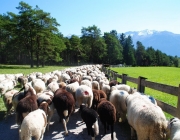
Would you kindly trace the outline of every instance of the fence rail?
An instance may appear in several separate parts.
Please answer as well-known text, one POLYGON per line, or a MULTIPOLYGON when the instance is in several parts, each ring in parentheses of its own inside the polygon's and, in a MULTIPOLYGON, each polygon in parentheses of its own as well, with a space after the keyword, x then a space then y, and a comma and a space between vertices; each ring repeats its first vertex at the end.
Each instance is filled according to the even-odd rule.
POLYGON ((104 67, 103 65, 102 70, 103 72, 108 75, 110 81, 111 80, 117 80, 117 78, 120 78, 122 80, 121 83, 126 84, 127 82, 128 81, 137 84, 137 91, 144 93, 145 93, 145 89, 146 87, 149 88, 159 91, 163 92, 164 94, 168 94, 176 96, 178 99, 177 103, 177 107, 172 106, 164 102, 157 99, 156 99, 158 106, 160 106, 164 112, 165 112, 173 116, 180 118, 180 84, 179 87, 172 86, 164 84, 154 82, 150 81, 147 80, 147 78, 139 76, 138 78, 134 78, 127 75, 128 74, 123 74, 121 75, 114 71, 109 69, 108 67, 104 67))

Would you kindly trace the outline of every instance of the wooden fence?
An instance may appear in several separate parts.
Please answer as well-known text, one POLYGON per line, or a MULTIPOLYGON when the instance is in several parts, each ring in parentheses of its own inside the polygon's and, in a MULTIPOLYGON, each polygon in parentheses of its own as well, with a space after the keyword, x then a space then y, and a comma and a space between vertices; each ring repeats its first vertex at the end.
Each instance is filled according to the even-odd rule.
POLYGON ((122 79, 121 83, 126 84, 127 82, 128 81, 137 84, 137 90, 140 92, 145 93, 145 87, 146 87, 163 92, 165 94, 170 94, 176 96, 177 96, 178 100, 177 103, 177 107, 172 106, 168 104, 157 99, 156 99, 158 106, 160 106, 164 112, 165 112, 173 116, 180 118, 180 84, 179 87, 172 86, 159 83, 152 82, 147 80, 147 78, 139 76, 140 77, 136 78, 130 77, 126 74, 119 75, 118 73, 114 71, 109 69, 109 68, 103 66, 102 69, 103 72, 109 76, 109 80, 117 80, 117 78, 118 78, 122 79))

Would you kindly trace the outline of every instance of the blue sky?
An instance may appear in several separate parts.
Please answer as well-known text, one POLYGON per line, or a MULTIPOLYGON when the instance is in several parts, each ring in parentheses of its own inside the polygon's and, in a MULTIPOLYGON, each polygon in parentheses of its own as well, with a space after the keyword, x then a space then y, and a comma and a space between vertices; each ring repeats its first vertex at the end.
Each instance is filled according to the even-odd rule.
MULTIPOLYGON (((119 33, 123 33, 129 31, 139 31, 147 29, 151 30, 164 31, 169 31, 175 33, 180 34, 180 0, 23 0, 33 8, 37 5, 44 11, 50 13, 52 17, 56 18, 57 22, 60 24, 59 31, 65 36, 74 34, 77 35, 81 35, 81 31, 82 27, 86 27, 90 26, 95 25, 100 29, 102 34, 105 32, 110 32, 111 30, 115 30, 119 33)), ((0 0, 0 14, 11 12, 18 14, 18 10, 16 8, 21 0, 0 0)))

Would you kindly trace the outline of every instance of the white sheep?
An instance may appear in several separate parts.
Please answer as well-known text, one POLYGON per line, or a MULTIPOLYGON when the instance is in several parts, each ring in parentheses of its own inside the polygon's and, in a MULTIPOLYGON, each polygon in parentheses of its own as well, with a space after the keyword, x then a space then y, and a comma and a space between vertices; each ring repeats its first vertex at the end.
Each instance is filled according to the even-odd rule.
POLYGON ((40 108, 29 113, 23 120, 19 131, 20 139, 23 140, 29 140, 33 137, 37 140, 43 140, 44 133, 46 128, 47 122, 47 116, 48 104, 47 102, 43 102, 43 104, 42 102, 40 108))
POLYGON ((116 89, 120 90, 124 90, 128 92, 130 94, 134 93, 134 92, 138 90, 132 88, 128 85, 124 84, 119 84, 115 86, 118 88, 116 89))
POLYGON ((59 82, 65 82, 70 79, 71 79, 69 75, 66 73, 62 73, 60 78, 59 82))
POLYGON ((180 119, 176 117, 172 118, 171 118, 168 123, 168 130, 170 134, 170 140, 180 140, 180 119))
POLYGON ((102 86, 102 90, 106 93, 107 97, 108 101, 109 100, 110 94, 111 89, 109 85, 103 83, 102 86))
POLYGON ((118 115, 118 112, 120 116, 119 120, 120 122, 124 122, 128 119, 126 117, 127 109, 125 101, 126 99, 129 95, 127 91, 123 90, 113 90, 111 93, 109 100, 115 107, 116 108, 116 112, 118 115))
POLYGON ((75 95, 75 93, 78 87, 79 87, 79 83, 77 82, 76 82, 66 85, 66 90, 72 94, 75 100, 76 100, 75 95))
POLYGON ((86 85, 92 89, 92 82, 86 79, 84 80, 82 80, 80 84, 81 85, 86 85))
POLYGON ((99 82, 97 81, 92 81, 92 89, 95 89, 100 90, 99 82))
POLYGON ((135 130, 137 134, 137 138, 140 140, 147 140, 145 139, 152 140, 162 140, 166 139, 167 121, 165 116, 161 108, 158 106, 154 104, 146 97, 139 94, 131 94, 126 98, 127 110, 127 116, 128 122, 132 128, 131 129, 131 135, 133 138, 133 130, 135 130))
POLYGON ((40 79, 34 79, 32 82, 32 86, 35 90, 37 94, 42 92, 46 89, 45 82, 40 79))
POLYGON ((14 80, 8 79, 4 79, 6 80, 1 81, 0 86, 0 97, 2 95, 8 91, 14 89, 14 88, 16 85, 16 81, 14 80))
POLYGON ((75 94, 77 106, 80 107, 81 104, 84 103, 86 104, 87 102, 89 109, 92 105, 93 95, 92 89, 86 85, 80 85, 77 89, 75 94))
POLYGON ((88 81, 92 82, 92 77, 87 75, 85 76, 84 77, 83 75, 82 80, 90 80, 88 81))
POLYGON ((56 90, 59 89, 59 84, 56 82, 55 81, 51 82, 49 85, 48 83, 47 90, 51 90, 54 94, 56 90))

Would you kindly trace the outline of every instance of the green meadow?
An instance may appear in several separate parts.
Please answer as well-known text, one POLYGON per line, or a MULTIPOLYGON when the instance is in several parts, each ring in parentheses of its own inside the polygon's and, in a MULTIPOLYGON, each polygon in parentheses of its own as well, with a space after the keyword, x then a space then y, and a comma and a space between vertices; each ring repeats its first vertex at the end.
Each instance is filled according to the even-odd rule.
MULTIPOLYGON (((113 70, 117 72, 121 75, 122 74, 126 74, 130 77, 138 78, 140 76, 147 78, 146 80, 158 83, 179 87, 180 81, 180 68, 172 67, 117 67, 115 68, 110 68, 113 70)), ((177 97, 172 95, 168 94, 155 90, 149 88, 145 88, 145 94, 147 94, 152 96, 157 99, 162 101, 175 107, 177 107, 177 97)), ((130 82, 128 82, 126 83, 132 87, 133 87, 137 88, 137 84, 130 82)), ((169 114, 165 113, 167 118, 171 118, 172 116, 169 114)), ((117 79, 120 81, 121 83, 121 79, 117 79)))

